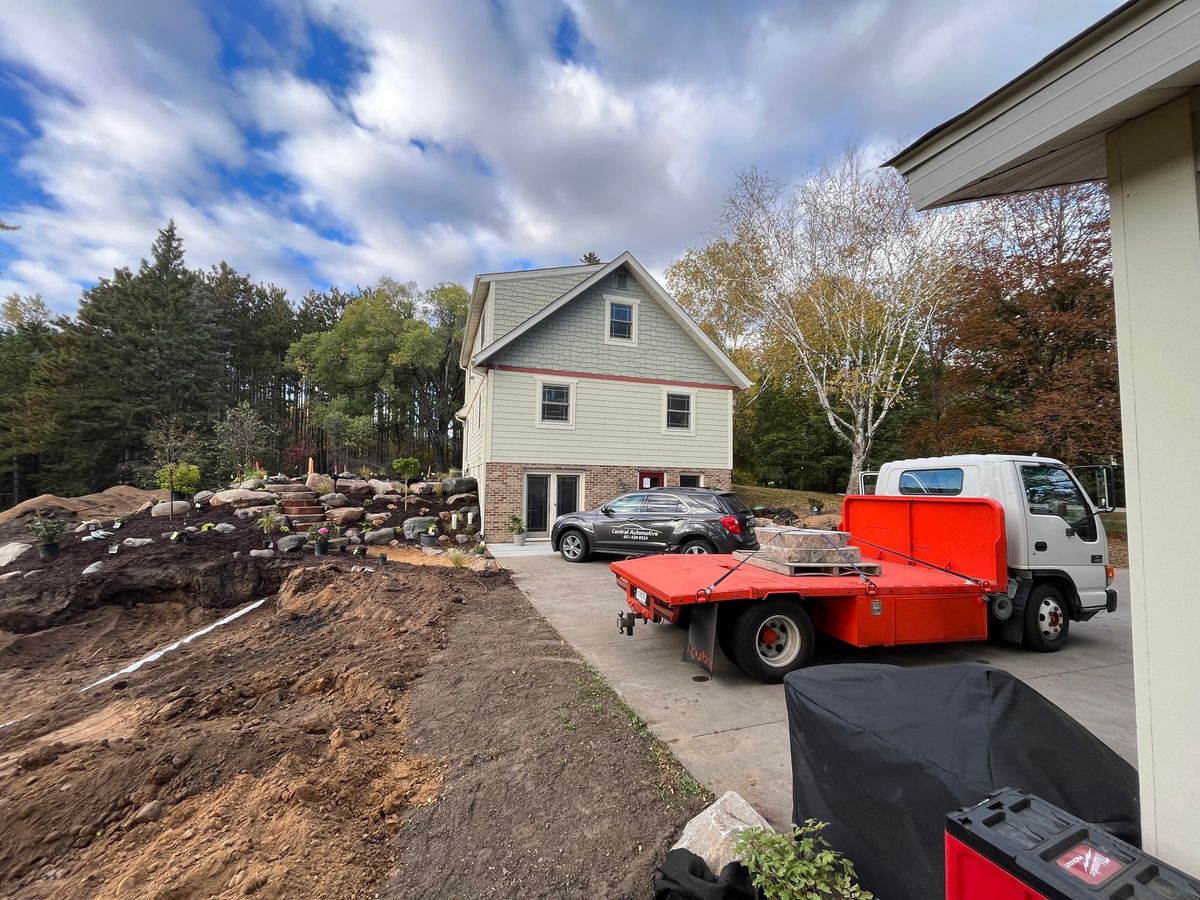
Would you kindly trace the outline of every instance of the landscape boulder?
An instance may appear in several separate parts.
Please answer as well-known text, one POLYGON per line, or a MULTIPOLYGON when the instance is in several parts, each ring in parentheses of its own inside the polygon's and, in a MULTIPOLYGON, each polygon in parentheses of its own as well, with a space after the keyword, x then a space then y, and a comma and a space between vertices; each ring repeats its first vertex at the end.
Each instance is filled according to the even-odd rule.
POLYGON ((336 508, 343 507, 347 505, 349 501, 345 494, 340 493, 330 492, 320 496, 319 502, 327 507, 336 508))
POLYGON ((276 474, 267 478, 267 483, 271 485, 282 485, 291 483, 291 479, 281 474, 276 474))
POLYGON ((273 505, 276 499, 276 494, 269 492, 236 488, 221 491, 214 494, 210 499, 210 506, 232 505, 237 508, 266 505, 273 505))
POLYGON ((366 515, 365 518, 367 523, 375 527, 381 526, 388 521, 390 517, 389 513, 383 512, 385 513, 375 513, 366 515))
POLYGON ((263 505, 242 507, 234 510, 234 515, 239 519, 245 520, 259 518, 271 513, 277 512, 277 508, 272 504, 270 505, 263 505))
POLYGON ((0 547, 0 567, 7 566, 32 547, 32 544, 21 542, 10 542, 0 547))
POLYGON ((266 483, 265 479, 255 478, 243 481, 239 484, 239 488, 243 490, 257 490, 262 489, 266 483))
POLYGON ((444 493, 448 495, 477 492, 478 488, 478 484, 476 479, 472 477, 453 477, 444 479, 442 482, 444 493))
POLYGON ((82 574, 87 575, 97 573, 104 567, 101 561, 97 561, 83 569, 82 574))
POLYGON ((271 558, 275 556, 275 551, 272 549, 253 549, 248 552, 251 557, 262 558, 271 558))
POLYGON ((360 507, 348 506, 343 508, 332 508, 326 511, 326 517, 340 527, 346 526, 359 521, 365 516, 365 510, 360 507))
POLYGON ((131 547, 139 547, 154 543, 153 538, 140 538, 130 537, 121 542, 123 545, 131 547))
POLYGON ((417 539, 420 534, 427 532, 430 525, 439 522, 438 517, 426 516, 418 516, 407 519, 403 524, 403 532, 406 539, 413 540, 417 539))
POLYGON ((704 859, 710 870, 717 874, 728 864, 737 858, 734 849, 737 833, 746 827, 758 827, 773 830, 767 820, 737 793, 729 791, 688 822, 673 849, 685 849, 704 859))
POLYGON ((409 486, 409 493, 417 495, 424 495, 433 493, 433 484, 429 482, 420 481, 414 483, 409 486))
POLYGON ((367 484, 371 491, 376 495, 382 494, 387 495, 398 493, 397 483, 376 479, 370 479, 367 484))
POLYGON ((223 535, 228 535, 236 532, 236 527, 230 523, 218 523, 212 530, 217 533, 223 535))
POLYGON ((214 492, 207 490, 198 491, 194 496, 194 501, 198 506, 206 503, 213 497, 214 492))
POLYGON ((447 505, 452 506, 457 503, 466 502, 478 502, 478 495, 474 493, 458 493, 447 497, 446 501, 447 505))
POLYGON ((282 552, 291 552, 300 550, 306 542, 306 536, 303 534, 289 534, 278 538, 275 542, 276 549, 282 552))
POLYGON ((154 505, 151 511, 152 516, 157 517, 165 517, 173 515, 183 515, 190 511, 192 507, 190 503, 186 501, 163 501, 154 505))
POLYGON ((364 497, 372 493, 371 489, 368 483, 364 480, 356 478, 339 478, 336 483, 335 487, 336 491, 343 493, 349 496, 364 497))
POLYGON ((490 575, 500 571, 500 567, 496 560, 491 558, 479 557, 471 562, 469 567, 471 571, 486 575, 490 575))
POLYGON ((394 530, 390 528, 380 529, 381 530, 368 531, 363 534, 362 539, 365 544, 377 546, 389 544, 395 537, 394 530))
POLYGON ((327 476, 314 473, 308 475, 304 483, 309 490, 315 491, 319 494, 325 494, 334 491, 334 480, 327 476))

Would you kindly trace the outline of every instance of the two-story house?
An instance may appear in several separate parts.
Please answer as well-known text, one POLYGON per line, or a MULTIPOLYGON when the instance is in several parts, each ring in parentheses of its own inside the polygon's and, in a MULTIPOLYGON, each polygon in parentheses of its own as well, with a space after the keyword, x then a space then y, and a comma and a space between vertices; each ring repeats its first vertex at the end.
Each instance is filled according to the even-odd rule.
POLYGON ((460 364, 467 371, 465 404, 457 416, 464 421, 463 473, 478 479, 485 539, 508 540, 511 516, 521 516, 532 539, 546 536, 556 516, 601 504, 625 491, 651 486, 731 486, 734 393, 752 384, 628 251, 609 263, 480 275, 475 278, 460 364))

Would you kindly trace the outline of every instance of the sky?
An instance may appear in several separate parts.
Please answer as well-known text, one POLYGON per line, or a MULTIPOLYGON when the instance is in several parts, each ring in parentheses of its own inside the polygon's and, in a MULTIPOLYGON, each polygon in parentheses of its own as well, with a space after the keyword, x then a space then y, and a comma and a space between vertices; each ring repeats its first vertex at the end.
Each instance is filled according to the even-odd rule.
POLYGON ((0 295, 39 293, 59 312, 73 313, 85 288, 117 267, 138 265, 162 225, 174 218, 193 268, 227 262, 252 278, 286 287, 295 301, 311 288, 368 286, 386 275, 426 287, 491 271, 571 264, 589 250, 607 260, 628 249, 655 273, 710 236, 723 195, 738 172, 754 165, 782 179, 797 180, 855 141, 879 157, 971 105, 1111 10, 1117 0, 829 0, 705 3, 688 0, 453 0, 406 3, 395 0, 79 0, 0 3, 0 219, 21 229, 0 234, 0 295))

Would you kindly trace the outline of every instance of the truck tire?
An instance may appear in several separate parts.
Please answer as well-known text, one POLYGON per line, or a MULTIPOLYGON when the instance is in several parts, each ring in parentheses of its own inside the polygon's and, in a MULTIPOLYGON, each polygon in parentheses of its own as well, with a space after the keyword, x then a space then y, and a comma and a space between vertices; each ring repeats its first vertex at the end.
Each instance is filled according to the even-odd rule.
POLYGON ((780 683, 788 673, 808 665, 812 658, 815 638, 811 619, 797 600, 778 598, 769 598, 745 607, 737 617, 732 634, 732 644, 737 665, 749 676, 765 683, 780 683))
POLYGON ((1059 588, 1049 583, 1042 583, 1033 588, 1025 603, 1025 645, 1039 652, 1054 652, 1062 648, 1067 642, 1070 623, 1068 607, 1059 588))
POLYGON ((590 554, 586 537, 579 529, 572 528, 564 531, 559 540, 559 552, 563 559, 569 562, 578 563, 586 561, 590 554))

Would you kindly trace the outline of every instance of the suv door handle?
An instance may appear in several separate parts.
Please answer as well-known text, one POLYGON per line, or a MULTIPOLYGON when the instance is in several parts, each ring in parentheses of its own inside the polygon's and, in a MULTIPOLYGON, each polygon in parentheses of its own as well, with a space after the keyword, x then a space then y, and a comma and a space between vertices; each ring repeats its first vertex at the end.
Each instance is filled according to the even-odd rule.
POLYGON ((1048 546, 1046 542, 1042 541, 1037 541, 1034 546, 1035 551, 1043 552, 1047 550, 1048 546))

